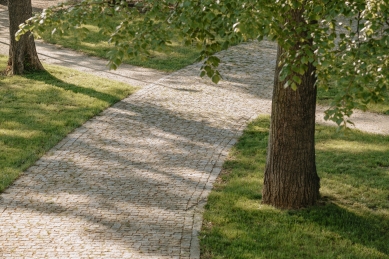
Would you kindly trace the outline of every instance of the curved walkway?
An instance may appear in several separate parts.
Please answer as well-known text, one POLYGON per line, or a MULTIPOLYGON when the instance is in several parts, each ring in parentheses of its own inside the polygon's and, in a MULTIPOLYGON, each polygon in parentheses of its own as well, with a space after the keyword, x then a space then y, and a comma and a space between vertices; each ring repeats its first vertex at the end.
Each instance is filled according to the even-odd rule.
MULTIPOLYGON (((62 50, 40 43, 38 50, 48 63, 57 61, 69 67, 95 73, 123 81, 143 88, 100 114, 70 134, 42 158, 0 196, 0 258, 199 258, 198 232, 201 227, 201 210, 231 146, 235 144, 247 122, 258 115, 270 112, 272 84, 276 50, 273 43, 264 42, 260 44, 243 44, 219 54, 223 61, 221 65, 224 79, 219 85, 210 84, 209 80, 199 78, 199 65, 195 64, 169 75, 148 69, 143 70, 129 66, 113 73, 97 65, 102 60, 81 56, 83 63, 73 62, 79 54, 66 50, 62 50)), ((382 133, 389 134, 388 118, 384 116, 375 124, 382 133)), ((364 114, 364 119, 372 116, 364 114)))

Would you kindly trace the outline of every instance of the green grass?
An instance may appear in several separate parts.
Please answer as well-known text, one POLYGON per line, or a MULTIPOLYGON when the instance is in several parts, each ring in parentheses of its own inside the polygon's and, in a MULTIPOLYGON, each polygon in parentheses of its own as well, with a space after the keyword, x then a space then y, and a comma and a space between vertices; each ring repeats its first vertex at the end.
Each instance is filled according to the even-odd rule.
POLYGON ((261 204, 261 195, 268 137, 269 117, 261 117, 248 126, 238 144, 234 147, 220 177, 215 185, 207 203, 201 235, 202 259, 232 258, 237 259, 268 258, 351 258, 389 258, 389 137, 362 133, 355 131, 345 134, 337 134, 334 127, 316 126, 316 149, 318 173, 321 178, 321 189, 322 199, 319 205, 306 209, 295 211, 283 211, 261 204))
MULTIPOLYGON (((186 46, 178 40, 173 40, 172 43, 158 51, 151 51, 149 57, 137 57, 133 59, 124 59, 123 62, 128 64, 170 72, 178 70, 194 63, 201 52, 196 47, 192 46, 186 46)), ((56 44, 82 52, 93 56, 97 56, 103 58, 107 58, 107 54, 111 49, 112 46, 108 43, 109 36, 102 34, 96 24, 90 24, 85 26, 89 31, 83 38, 75 31, 68 30, 61 37, 57 34, 51 34, 48 28, 48 32, 41 35, 44 40, 49 43, 56 44)), ((112 18, 112 20, 105 26, 114 28, 119 24, 120 20, 112 18)))
MULTIPOLYGON (((0 77, 0 192, 12 183, 20 174, 69 133, 89 119, 114 103, 120 100, 133 92, 135 88, 122 83, 115 82, 61 67, 47 66, 47 72, 32 73, 24 76, 0 77)), ((0 68, 4 69, 7 62, 6 57, 0 57, 0 63, 5 66, 0 68)))
MULTIPOLYGON (((318 104, 322 105, 327 106, 331 105, 331 102, 338 93, 339 89, 333 86, 330 86, 327 91, 320 87, 318 89, 318 96, 317 101, 318 99, 318 104)), ((383 102, 377 103, 371 103, 367 105, 367 111, 389 115, 389 99, 385 99, 383 102)))

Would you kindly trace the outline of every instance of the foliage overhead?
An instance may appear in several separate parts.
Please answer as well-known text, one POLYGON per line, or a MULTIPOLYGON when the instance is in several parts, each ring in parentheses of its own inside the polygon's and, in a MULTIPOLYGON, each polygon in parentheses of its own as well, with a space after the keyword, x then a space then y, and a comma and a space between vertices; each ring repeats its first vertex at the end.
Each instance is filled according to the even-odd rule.
POLYGON ((37 34, 50 26, 55 28, 52 33, 62 33, 69 28, 78 28, 81 34, 89 33, 82 25, 92 21, 97 21, 103 33, 110 34, 112 49, 108 54, 110 68, 115 69, 121 64, 123 58, 147 54, 149 49, 157 49, 179 35, 185 44, 196 44, 202 51, 199 59, 204 62, 201 68, 201 76, 207 75, 216 83, 222 78, 217 69, 220 60, 212 54, 243 41, 269 39, 275 41, 286 51, 278 65, 282 67, 279 78, 286 82, 285 87, 297 88, 302 83, 301 78, 311 62, 317 69, 317 77, 320 86, 326 87, 330 78, 337 77, 336 84, 341 90, 334 99, 331 107, 326 113, 326 118, 333 120, 340 125, 346 123, 346 117, 351 115, 354 108, 365 109, 368 102, 378 102, 388 97, 389 67, 389 2, 385 0, 357 0, 353 1, 313 0, 264 1, 260 0, 134 0, 130 1, 106 0, 88 0, 74 1, 50 8, 36 15, 20 26, 19 35, 30 30, 37 34), (106 20, 119 15, 123 18, 120 25, 114 28, 104 26, 106 20))

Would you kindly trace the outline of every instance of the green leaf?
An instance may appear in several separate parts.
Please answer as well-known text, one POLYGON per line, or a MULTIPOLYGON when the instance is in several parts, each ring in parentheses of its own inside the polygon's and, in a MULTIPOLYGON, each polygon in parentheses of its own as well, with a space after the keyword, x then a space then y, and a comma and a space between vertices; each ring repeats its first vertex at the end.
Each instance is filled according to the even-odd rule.
POLYGON ((295 82, 292 82, 291 85, 291 89, 295 91, 297 90, 297 86, 295 82))
POLYGON ((296 84, 300 85, 302 82, 301 78, 295 75, 292 77, 292 78, 296 84))
POLYGON ((216 84, 220 81, 221 77, 217 74, 216 74, 212 76, 212 82, 216 84))

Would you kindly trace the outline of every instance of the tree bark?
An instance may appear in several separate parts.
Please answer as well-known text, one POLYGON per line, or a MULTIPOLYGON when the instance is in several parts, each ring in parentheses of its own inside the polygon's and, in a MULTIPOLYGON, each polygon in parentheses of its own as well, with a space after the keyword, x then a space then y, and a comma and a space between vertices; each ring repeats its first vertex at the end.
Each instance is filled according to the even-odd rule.
POLYGON ((6 72, 9 75, 13 75, 22 74, 26 71, 44 70, 44 69, 38 57, 35 44, 34 39, 30 33, 27 33, 22 36, 19 41, 15 41, 15 34, 19 29, 19 25, 24 22, 32 16, 32 9, 31 0, 9 0, 8 3, 9 18, 10 24, 10 42, 9 55, 8 66, 6 72))
MULTIPOLYGON (((310 64, 308 70, 301 76, 302 82, 294 92, 290 87, 284 88, 284 82, 280 81, 278 76, 281 69, 277 64, 276 69, 272 103, 271 124, 265 173, 263 195, 263 203, 267 204, 283 209, 297 209, 309 206, 314 205, 319 197, 320 180, 316 172, 314 139, 315 127, 316 94, 317 90, 315 84, 316 79, 314 66, 310 64)), ((277 58, 278 65, 284 50, 280 47, 278 47, 277 58)))

